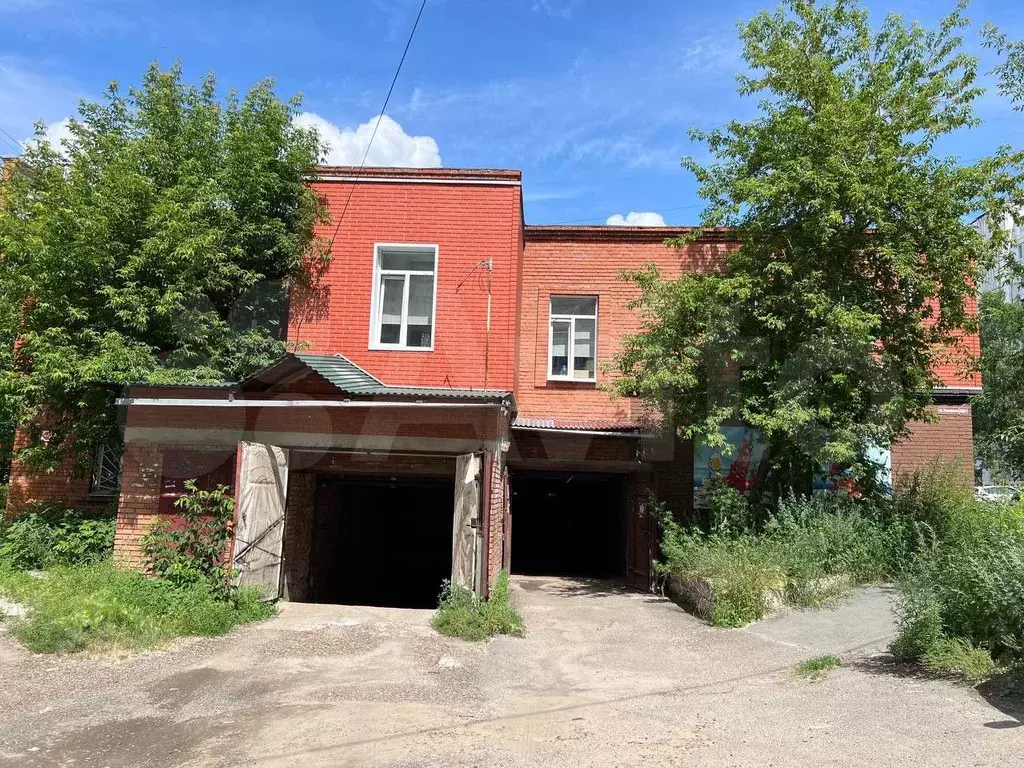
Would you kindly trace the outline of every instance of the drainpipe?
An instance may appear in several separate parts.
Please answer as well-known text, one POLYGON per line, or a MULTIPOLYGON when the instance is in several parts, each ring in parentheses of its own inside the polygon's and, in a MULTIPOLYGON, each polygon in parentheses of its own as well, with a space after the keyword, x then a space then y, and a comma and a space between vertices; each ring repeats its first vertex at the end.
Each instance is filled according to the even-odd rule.
POLYGON ((484 375, 483 388, 486 389, 488 384, 489 356, 489 341, 491 326, 492 304, 492 289, 493 257, 481 263, 487 270, 487 306, 485 338, 484 375))
POLYGON ((486 459, 483 463, 482 492, 482 503, 486 512, 483 516, 483 560, 481 593, 484 598, 489 597, 489 568, 490 560, 489 556, 492 507, 491 506, 491 491, 493 464, 495 460, 495 455, 493 451, 487 451, 485 455, 486 459))

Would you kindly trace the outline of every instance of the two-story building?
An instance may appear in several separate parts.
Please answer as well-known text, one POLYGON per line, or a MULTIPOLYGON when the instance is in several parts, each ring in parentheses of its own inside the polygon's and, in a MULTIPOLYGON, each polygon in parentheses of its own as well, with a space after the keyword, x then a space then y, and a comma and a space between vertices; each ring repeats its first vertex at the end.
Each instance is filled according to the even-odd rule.
MULTIPOLYGON (((657 534, 645 510, 652 492, 682 514, 692 510, 695 482, 708 460, 685 441, 657 438, 650 431, 641 402, 613 397, 601 386, 622 334, 638 329, 638 317, 627 306, 637 289, 619 277, 620 270, 654 262, 667 277, 713 267, 733 244, 728 231, 710 231, 686 248, 666 248, 664 239, 685 232, 677 228, 526 226, 523 221, 521 175, 518 171, 323 167, 313 185, 338 218, 320 234, 331 239, 332 260, 317 289, 293 296, 287 336, 297 350, 242 382, 212 386, 134 385, 120 394, 125 436, 115 555, 122 564, 141 566, 140 538, 159 515, 170 514, 187 478, 234 488, 238 515, 233 557, 243 582, 292 600, 432 606, 442 580, 450 576, 483 592, 499 570, 623 577, 639 587, 649 586, 657 534)), ((934 398, 938 421, 920 426, 890 453, 893 472, 907 472, 944 453, 972 473, 970 396, 981 388, 976 374, 963 378, 951 366, 934 398)), ((12 505, 36 498, 83 505, 111 488, 105 474, 75 480, 68 472, 33 479, 15 464, 11 484, 12 505)), ((743 453, 743 473, 749 471, 752 450, 743 453)))

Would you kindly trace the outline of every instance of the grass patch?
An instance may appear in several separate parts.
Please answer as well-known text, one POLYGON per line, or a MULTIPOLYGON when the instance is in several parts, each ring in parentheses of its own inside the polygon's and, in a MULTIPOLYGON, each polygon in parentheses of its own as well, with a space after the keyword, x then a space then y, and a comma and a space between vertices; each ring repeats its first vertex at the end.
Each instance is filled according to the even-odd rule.
POLYGON ((462 585, 446 583, 441 595, 432 623, 435 629, 442 634, 472 641, 480 641, 499 634, 518 636, 525 634, 524 622, 511 601, 508 572, 502 571, 494 582, 489 599, 484 600, 462 585))
POLYGON ((159 579, 148 578, 136 572, 116 569, 110 559, 94 564, 75 566, 58 566, 46 571, 47 578, 37 578, 13 569, 0 570, 0 592, 29 608, 29 616, 11 621, 10 630, 30 651, 42 653, 88 651, 135 650, 162 646, 174 637, 186 635, 210 636, 223 634, 240 624, 267 618, 276 613, 274 606, 263 601, 256 590, 244 589, 236 591, 229 600, 218 600, 207 585, 199 583, 184 587, 159 579))
POLYGON ((796 670, 797 674, 801 677, 810 680, 818 680, 824 678, 831 670, 840 666, 841 662, 838 656, 830 654, 826 654, 806 660, 797 665, 796 670))
POLYGON ((926 650, 921 659, 925 666, 935 672, 974 681, 982 681, 992 676, 996 670, 996 666, 988 650, 974 646, 970 641, 963 638, 940 637, 926 650))
POLYGON ((772 607, 771 593, 793 607, 810 608, 831 604, 857 585, 885 580, 894 570, 905 539, 902 529, 880 520, 874 508, 838 497, 793 498, 782 502, 768 517, 758 520, 739 493, 727 488, 716 488, 711 495, 710 523, 682 526, 668 515, 662 517, 662 572, 683 579, 708 579, 714 586, 715 601, 709 620, 716 626, 740 627, 764 617, 772 607))

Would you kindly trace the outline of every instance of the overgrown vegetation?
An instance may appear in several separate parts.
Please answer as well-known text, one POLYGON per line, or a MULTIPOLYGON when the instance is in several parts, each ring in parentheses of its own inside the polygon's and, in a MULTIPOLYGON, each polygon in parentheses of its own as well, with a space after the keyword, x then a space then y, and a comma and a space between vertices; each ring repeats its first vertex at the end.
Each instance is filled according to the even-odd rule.
POLYGON ((1024 506, 977 501, 961 467, 938 463, 898 483, 890 497, 847 498, 831 496, 791 498, 766 517, 752 515, 735 492, 719 488, 710 494, 709 523, 685 526, 666 515, 663 525, 661 572, 679 578, 704 578, 714 585, 715 603, 710 622, 723 626, 740 626, 763 617, 771 607, 769 599, 772 590, 793 606, 813 606, 831 600, 857 584, 894 580, 898 585, 899 631, 890 648, 895 658, 921 663, 940 673, 981 680, 999 669, 1024 664, 1024 506))
POLYGON ((950 473, 934 469, 920 475, 912 485, 894 499, 897 512, 916 521, 920 535, 917 546, 900 581, 900 631, 890 650, 899 658, 920 661, 940 672, 958 671, 969 677, 981 677, 995 665, 1010 666, 1024 663, 1024 506, 977 502, 968 486, 950 473))
POLYGON ((144 548, 155 577, 116 568, 110 558, 115 524, 111 516, 98 517, 82 512, 39 507, 9 524, 4 531, 0 552, 0 592, 29 608, 28 616, 11 621, 11 633, 33 652, 54 652, 128 650, 158 646, 179 635, 219 635, 240 624, 273 616, 276 608, 263 600, 258 589, 233 589, 229 564, 224 559, 234 509, 232 498, 223 487, 206 492, 189 481, 186 494, 175 503, 181 518, 160 521, 146 538, 144 548))
POLYGON ((841 666, 841 661, 838 656, 827 654, 806 660, 797 665, 796 670, 797 674, 802 677, 813 681, 822 679, 833 669, 841 666))
POLYGON ((508 572, 502 571, 494 581, 489 599, 484 600, 462 585, 445 582, 432 623, 437 632, 471 641, 479 641, 501 634, 521 637, 525 632, 525 626, 511 599, 508 572))
POLYGON ((233 534, 231 527, 234 517, 234 499, 228 488, 222 485, 212 490, 200 490, 193 479, 184 483, 187 493, 174 502, 179 518, 172 520, 164 518, 156 522, 144 538, 142 544, 144 556, 155 574, 180 587, 187 588, 198 583, 206 584, 213 593, 224 600, 230 596, 231 567, 224 557, 233 534))
POLYGON ((781 502, 771 515, 755 514, 743 496, 733 489, 719 485, 708 494, 710 525, 682 525, 669 515, 664 515, 661 572, 683 579, 707 579, 714 585, 715 599, 711 621, 718 626, 742 626, 765 616, 771 608, 773 595, 797 607, 813 607, 827 603, 855 585, 888 579, 899 570, 906 535, 902 526, 885 520, 872 505, 834 496, 791 497, 781 502))
POLYGON ((0 522, 0 564, 16 570, 42 569, 60 565, 74 565, 94 563, 109 557, 113 549, 116 515, 113 510, 98 512, 68 508, 45 504, 33 504, 15 519, 6 523, 0 522))
POLYGON ((34 470, 52 469, 69 455, 85 468, 96 445, 117 443, 112 390, 89 386, 92 381, 234 381, 284 352, 281 330, 290 289, 317 275, 325 253, 313 231, 326 217, 325 207, 307 182, 324 150, 317 133, 294 123, 300 100, 281 101, 268 79, 242 94, 221 89, 211 73, 195 84, 184 82, 180 64, 163 71, 154 62, 138 87, 123 89, 112 82, 102 101, 81 103, 59 146, 49 143, 42 123, 13 170, 0 180, 0 424, 16 423, 27 440, 17 457, 34 470))
POLYGON ((945 139, 977 124, 978 60, 965 49, 962 35, 970 25, 961 2, 932 29, 892 13, 874 20, 856 0, 783 0, 774 11, 763 10, 739 28, 746 70, 737 76, 739 94, 758 99, 754 117, 690 135, 706 146, 712 162, 684 158, 708 204, 702 214, 702 228, 731 227, 739 245, 732 249, 697 241, 699 232, 676 243, 706 267, 665 281, 653 266, 627 274, 639 290, 640 332, 626 336, 615 362, 618 394, 642 397, 676 434, 722 448, 724 424, 742 423, 760 431, 766 451, 752 493, 771 504, 806 487, 810 470, 835 463, 860 468, 872 445, 889 445, 907 434, 910 422, 929 418, 932 387, 941 386, 940 364, 971 365, 963 337, 977 329, 973 306, 980 275, 1007 254, 1008 233, 994 225, 988 239, 968 223, 980 215, 995 221, 1021 203, 1024 154, 1005 148, 971 162, 940 154, 945 139))
POLYGON ((29 616, 11 621, 10 632, 31 651, 40 653, 69 652, 87 650, 100 652, 149 648, 161 645, 178 635, 222 635, 239 624, 270 617, 275 607, 263 601, 257 590, 238 590, 228 600, 220 599, 208 585, 200 582, 184 588, 162 579, 149 578, 137 572, 116 569, 110 559, 90 565, 58 566, 45 571, 45 579, 20 571, 0 568, 0 589, 10 598, 29 608, 29 616))

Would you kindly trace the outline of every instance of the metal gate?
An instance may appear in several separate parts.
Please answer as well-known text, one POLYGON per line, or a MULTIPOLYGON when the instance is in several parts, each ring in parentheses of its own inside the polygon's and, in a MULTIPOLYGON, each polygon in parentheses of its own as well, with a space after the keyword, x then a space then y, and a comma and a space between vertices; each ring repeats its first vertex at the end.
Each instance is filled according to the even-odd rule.
POLYGON ((236 573, 235 582, 236 586, 251 586, 259 588, 267 600, 277 598, 280 594, 282 552, 288 476, 289 454, 287 450, 271 445, 242 442, 240 448, 242 453, 233 563, 236 573))

